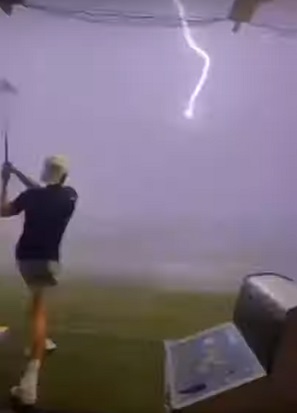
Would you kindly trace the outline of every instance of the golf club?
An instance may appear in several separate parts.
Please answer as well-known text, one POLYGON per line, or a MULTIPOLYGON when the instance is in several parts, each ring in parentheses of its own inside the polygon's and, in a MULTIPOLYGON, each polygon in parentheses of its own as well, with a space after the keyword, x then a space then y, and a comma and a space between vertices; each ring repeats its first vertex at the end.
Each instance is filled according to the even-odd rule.
POLYGON ((2 131, 1 135, 3 136, 4 142, 4 159, 5 163, 9 162, 9 132, 11 109, 11 105, 10 98, 17 95, 17 89, 6 79, 0 79, 0 101, 2 101, 1 108, 1 112, 0 116, 2 125, 1 126, 2 131))

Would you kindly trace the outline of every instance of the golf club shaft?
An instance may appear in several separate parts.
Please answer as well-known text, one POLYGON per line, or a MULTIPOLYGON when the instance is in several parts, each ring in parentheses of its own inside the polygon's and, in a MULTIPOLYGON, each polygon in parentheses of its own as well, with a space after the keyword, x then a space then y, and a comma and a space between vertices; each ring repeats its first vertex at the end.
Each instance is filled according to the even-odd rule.
POLYGON ((4 156, 5 163, 8 163, 9 161, 9 156, 8 139, 8 134, 7 129, 4 133, 4 138, 5 154, 5 158, 4 156))

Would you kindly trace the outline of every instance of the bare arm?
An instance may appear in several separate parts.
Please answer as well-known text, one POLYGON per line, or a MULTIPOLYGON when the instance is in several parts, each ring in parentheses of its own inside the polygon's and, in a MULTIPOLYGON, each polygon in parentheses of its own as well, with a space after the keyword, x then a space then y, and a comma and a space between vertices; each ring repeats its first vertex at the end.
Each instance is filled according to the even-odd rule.
POLYGON ((36 181, 32 179, 24 174, 22 172, 12 165, 11 166, 11 172, 19 179, 22 184, 28 188, 33 188, 40 187, 40 184, 36 181))
POLYGON ((7 181, 3 179, 2 180, 1 194, 0 205, 0 209, 1 215, 2 217, 6 217, 10 215, 9 212, 9 203, 7 198, 8 186, 8 179, 7 181))
POLYGON ((5 217, 11 217, 19 214, 24 211, 25 211, 26 207, 27 197, 30 192, 29 190, 21 193, 17 198, 12 201, 8 201, 8 185, 12 171, 12 166, 8 163, 4 163, 2 167, 2 181, 0 197, 0 216, 5 217))
POLYGON ((9 217, 15 214, 13 210, 13 208, 11 204, 8 200, 8 185, 10 178, 10 171, 7 165, 3 165, 2 170, 2 181, 0 199, 0 215, 3 217, 9 217))

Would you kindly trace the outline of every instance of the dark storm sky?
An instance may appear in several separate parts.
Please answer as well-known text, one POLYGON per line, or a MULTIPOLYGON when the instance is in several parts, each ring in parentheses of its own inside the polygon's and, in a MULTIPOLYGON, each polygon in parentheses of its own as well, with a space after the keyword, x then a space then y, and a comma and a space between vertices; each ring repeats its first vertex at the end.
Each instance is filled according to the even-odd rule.
MULTIPOLYGON (((172 281, 178 279, 220 283, 233 280, 255 269, 273 269, 294 275, 296 268, 296 182, 297 128, 296 105, 297 87, 296 76, 297 62, 296 57, 297 35, 284 36, 266 29, 246 26, 235 36, 231 31, 231 24, 227 22, 192 28, 191 32, 196 44, 210 56, 211 66, 206 83, 196 101, 193 119, 185 119, 183 112, 203 71, 203 61, 188 45, 181 28, 94 24, 52 16, 35 11, 18 11, 11 20, 0 16, 1 77, 8 77, 20 90, 12 112, 11 150, 14 160, 21 168, 38 175, 42 157, 52 152, 67 153, 72 163, 71 180, 81 194, 79 208, 65 243, 66 264, 71 270, 90 272, 100 275, 110 273, 135 274, 154 281, 172 281)), ((262 9, 256 17, 255 23, 292 24, 292 13, 297 11, 292 2, 286 0, 287 13, 278 1, 262 9)), ((11 255, 6 255, 19 228, 19 221, 2 224, 3 261, 12 266, 11 255)), ((182 3, 188 13, 220 14, 231 2, 200 2, 200 11, 190 1, 182 3)), ((158 3, 158 11, 167 9, 174 13, 173 1, 158 3)), ((128 2, 124 4, 129 9, 137 3, 128 2)), ((12 192, 17 193, 18 188, 14 182, 12 192)))

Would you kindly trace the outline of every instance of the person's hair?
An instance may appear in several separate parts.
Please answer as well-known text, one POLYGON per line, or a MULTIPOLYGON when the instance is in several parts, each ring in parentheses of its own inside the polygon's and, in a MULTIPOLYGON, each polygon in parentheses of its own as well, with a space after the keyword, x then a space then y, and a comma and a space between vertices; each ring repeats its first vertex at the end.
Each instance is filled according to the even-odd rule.
POLYGON ((67 178, 68 174, 68 167, 67 162, 65 158, 60 156, 54 156, 50 157, 45 160, 42 175, 42 181, 46 183, 47 184, 58 184, 63 185, 65 182, 67 178))
POLYGON ((63 185, 67 179, 68 175, 67 173, 64 173, 59 182, 60 185, 63 185))

